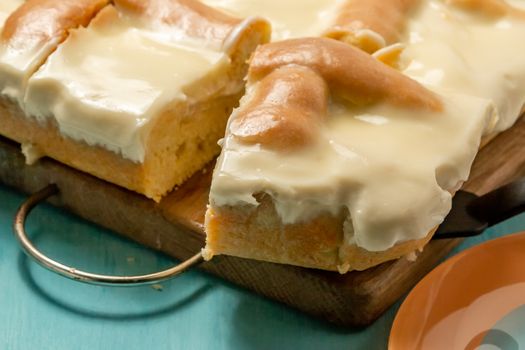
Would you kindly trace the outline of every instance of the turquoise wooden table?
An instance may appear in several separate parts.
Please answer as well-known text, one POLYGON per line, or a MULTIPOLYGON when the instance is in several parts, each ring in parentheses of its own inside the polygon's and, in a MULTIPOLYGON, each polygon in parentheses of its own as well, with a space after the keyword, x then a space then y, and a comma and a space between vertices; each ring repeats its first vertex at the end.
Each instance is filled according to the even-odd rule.
MULTIPOLYGON (((386 349, 390 328, 399 304, 395 305, 373 325, 365 329, 348 330, 335 327, 238 288, 229 283, 197 271, 190 272, 172 281, 152 287, 117 288, 83 285, 55 275, 28 260, 18 247, 11 230, 11 223, 15 210, 26 197, 0 185, 0 349, 16 350, 37 349, 90 349, 342 349, 386 349)), ((103 273, 132 274, 149 272, 171 265, 170 259, 125 240, 62 211, 48 206, 41 206, 31 215, 27 228, 34 241, 46 254, 80 268, 103 273)), ((482 237, 467 239, 455 252, 491 238, 525 229, 525 215, 521 215, 490 229, 482 237)))

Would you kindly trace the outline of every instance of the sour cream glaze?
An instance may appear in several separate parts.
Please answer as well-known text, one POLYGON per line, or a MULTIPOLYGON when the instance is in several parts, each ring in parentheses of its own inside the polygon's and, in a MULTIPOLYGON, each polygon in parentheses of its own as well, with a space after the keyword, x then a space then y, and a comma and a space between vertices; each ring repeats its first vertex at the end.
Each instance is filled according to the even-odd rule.
MULTIPOLYGON (((525 102, 525 20, 504 17, 499 19, 482 18, 477 14, 447 6, 441 1, 426 1, 409 24, 409 36, 406 49, 402 57, 406 68, 404 73, 432 88, 479 97, 491 102, 495 105, 498 119, 494 132, 500 132, 510 127, 519 116, 525 102)), ((525 1, 512 1, 511 5, 525 7, 525 1)))

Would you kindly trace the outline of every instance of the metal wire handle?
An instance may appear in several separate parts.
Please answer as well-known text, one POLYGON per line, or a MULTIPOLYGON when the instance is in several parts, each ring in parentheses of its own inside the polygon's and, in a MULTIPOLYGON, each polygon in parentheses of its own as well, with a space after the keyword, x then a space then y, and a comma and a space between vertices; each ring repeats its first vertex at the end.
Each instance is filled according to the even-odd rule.
POLYGON ((204 261, 201 252, 175 266, 165 270, 149 274, 133 276, 118 276, 104 275, 86 272, 77 269, 60 263, 52 259, 45 255, 36 248, 28 237, 25 231, 25 223, 26 219, 34 207, 48 198, 59 193, 59 189, 56 185, 52 184, 37 192, 32 195, 21 205, 16 214, 13 226, 15 235, 20 243, 25 253, 46 269, 73 280, 89 284, 112 286, 132 286, 153 284, 171 279, 177 276, 204 261))

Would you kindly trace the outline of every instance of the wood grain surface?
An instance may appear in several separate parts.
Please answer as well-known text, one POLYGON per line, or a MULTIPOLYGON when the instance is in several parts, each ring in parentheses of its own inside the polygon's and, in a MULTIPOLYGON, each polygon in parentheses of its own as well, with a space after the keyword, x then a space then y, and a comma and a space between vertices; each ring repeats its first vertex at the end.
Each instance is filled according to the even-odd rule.
MULTIPOLYGON (((26 166, 17 144, 0 138, 0 181, 27 193, 34 192, 53 182, 59 186, 61 194, 53 199, 52 203, 120 234, 179 259, 187 259, 204 246, 203 222, 213 164, 208 166, 158 204, 141 196, 65 166, 49 159, 44 159, 32 166, 26 166)), ((430 242, 415 263, 403 259, 387 263, 362 272, 352 272, 342 276, 336 273, 224 256, 215 257, 212 261, 201 265, 203 269, 263 295, 313 315, 343 326, 359 326, 371 323, 436 265, 459 241, 454 239, 430 242)), ((525 174, 525 118, 521 118, 514 127, 499 135, 480 151, 473 167, 471 177, 463 188, 478 194, 485 193, 525 174)))

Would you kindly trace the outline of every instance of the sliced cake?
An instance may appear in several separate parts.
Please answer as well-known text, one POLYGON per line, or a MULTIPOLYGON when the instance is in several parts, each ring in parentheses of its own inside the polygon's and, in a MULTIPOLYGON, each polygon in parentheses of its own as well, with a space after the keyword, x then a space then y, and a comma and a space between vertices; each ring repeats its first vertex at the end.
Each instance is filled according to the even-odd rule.
MULTIPOLYGON (((270 29, 267 22, 259 18, 238 19, 193 0, 156 0, 144 1, 119 0, 103 8, 87 26, 68 27, 66 40, 58 46, 64 35, 53 35, 56 50, 43 61, 36 72, 26 69, 22 74, 31 76, 15 95, 4 89, 0 113, 0 134, 21 143, 29 161, 34 161, 40 156, 48 156, 68 165, 157 200, 208 162, 219 152, 217 141, 223 134, 227 118, 243 90, 247 59, 257 45, 269 39, 270 29)), ((48 0, 46 4, 56 16, 48 20, 58 27, 62 17, 68 17, 63 5, 68 1, 48 0)), ((33 27, 25 22, 12 20, 16 12, 7 21, 16 22, 31 38, 33 27)), ((10 44, 4 40, 4 50, 11 50, 10 44)), ((27 45, 21 44, 21 50, 33 50, 27 45)), ((82 12, 73 11, 77 17, 82 12)))
POLYGON ((518 9, 494 15, 472 10, 457 2, 426 0, 405 14, 404 33, 398 39, 404 47, 395 70, 354 47, 329 39, 313 38, 284 41, 260 46, 251 60, 246 94, 230 119, 222 152, 214 172, 206 221, 207 245, 203 252, 207 259, 222 254, 342 272, 365 269, 385 261, 413 254, 425 246, 450 209, 452 196, 468 177, 471 165, 482 142, 492 135, 511 126, 519 116, 525 101, 525 22, 521 20, 518 9))

